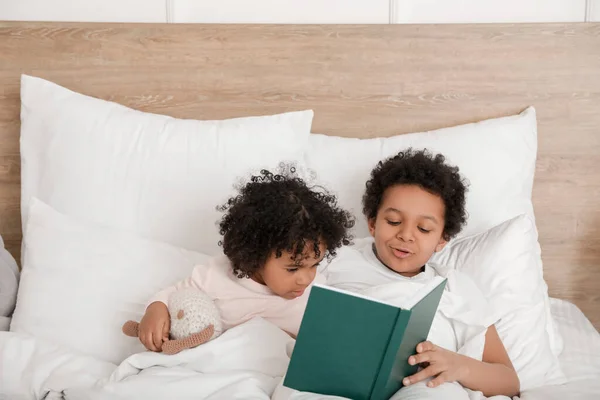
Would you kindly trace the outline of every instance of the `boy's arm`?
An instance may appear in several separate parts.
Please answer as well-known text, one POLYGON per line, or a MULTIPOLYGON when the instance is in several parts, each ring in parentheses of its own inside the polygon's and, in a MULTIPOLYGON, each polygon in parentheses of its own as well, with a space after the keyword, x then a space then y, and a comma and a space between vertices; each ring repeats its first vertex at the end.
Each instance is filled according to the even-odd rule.
POLYGON ((475 360, 469 357, 465 357, 465 363, 467 367, 467 373, 465 377, 459 381, 465 387, 483 392, 487 397, 503 394, 511 397, 519 395, 520 387, 519 379, 494 325, 491 325, 486 332, 486 338, 482 361, 475 360))
POLYGON ((492 325, 487 330, 482 362, 469 357, 436 346, 430 342, 420 343, 417 347, 417 354, 409 358, 409 363, 413 365, 426 363, 427 367, 402 381, 406 385, 413 384, 431 377, 435 377, 426 386, 435 387, 443 383, 456 381, 465 387, 474 390, 481 391, 485 396, 490 397, 496 395, 515 396, 519 394, 520 384, 518 377, 494 326, 492 325))

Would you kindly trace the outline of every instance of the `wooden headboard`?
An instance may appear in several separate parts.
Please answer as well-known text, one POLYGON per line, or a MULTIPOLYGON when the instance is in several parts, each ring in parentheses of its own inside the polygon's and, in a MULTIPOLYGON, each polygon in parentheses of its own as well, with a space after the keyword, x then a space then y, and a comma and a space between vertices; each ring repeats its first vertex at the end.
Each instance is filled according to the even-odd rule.
POLYGON ((545 275, 552 296, 573 301, 600 329, 600 24, 456 25, 301 25, 168 25, 33 23, 0 22, 0 232, 12 254, 19 258, 20 239, 19 82, 21 72, 39 76, 85 94, 115 101, 140 110, 187 118, 210 119, 263 114, 311 108, 316 112, 312 131, 352 137, 385 136, 432 129, 516 113, 531 105, 536 106, 539 122, 539 152, 533 197, 543 254, 545 275))

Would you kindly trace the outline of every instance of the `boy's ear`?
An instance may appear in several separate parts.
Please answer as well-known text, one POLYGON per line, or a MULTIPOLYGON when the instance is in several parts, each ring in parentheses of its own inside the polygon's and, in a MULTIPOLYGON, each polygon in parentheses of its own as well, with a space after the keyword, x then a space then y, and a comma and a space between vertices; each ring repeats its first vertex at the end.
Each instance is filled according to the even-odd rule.
POLYGON ((448 242, 443 236, 442 236, 435 249, 435 252, 439 252, 445 247, 448 242))
POLYGON ((375 234, 375 228, 376 218, 372 218, 368 219, 368 228, 371 235, 374 236, 375 234))

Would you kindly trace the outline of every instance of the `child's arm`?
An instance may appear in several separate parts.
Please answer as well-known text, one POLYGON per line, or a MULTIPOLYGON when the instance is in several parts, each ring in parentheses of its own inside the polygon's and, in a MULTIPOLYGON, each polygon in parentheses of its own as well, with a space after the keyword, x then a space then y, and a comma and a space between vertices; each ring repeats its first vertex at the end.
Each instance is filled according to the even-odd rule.
POLYGON ((483 392, 484 396, 504 395, 512 397, 518 395, 520 390, 520 383, 517 375, 495 327, 490 325, 486 333, 486 338, 482 362, 436 346, 429 342, 420 343, 417 347, 417 354, 409 358, 409 363, 413 365, 427 363, 427 367, 404 380, 405 385, 415 383, 431 377, 436 377, 428 383, 428 387, 436 387, 445 382, 457 381, 466 388, 483 392))
POLYGON ((483 392, 488 397, 498 394, 502 394, 511 397, 519 395, 520 387, 520 383, 519 379, 495 327, 493 325, 486 331, 486 340, 482 360, 480 361, 466 357, 466 361, 468 373, 466 377, 459 382, 465 387, 483 392))
POLYGON ((151 305, 156 302, 161 302, 168 306, 168 300, 171 294, 179 290, 189 288, 193 288, 201 290, 205 290, 202 286, 202 282, 205 278, 206 272, 205 266, 196 266, 189 277, 182 280, 177 283, 162 290, 152 297, 148 304, 151 305))
POLYGON ((172 293, 181 289, 192 288, 203 290, 201 286, 202 277, 206 270, 203 266, 198 266, 194 268, 191 276, 171 286, 164 289, 158 293, 150 300, 140 324, 138 332, 138 336, 140 340, 148 350, 155 351, 161 351, 163 343, 168 340, 170 331, 170 316, 168 308, 168 301, 169 297, 172 293))

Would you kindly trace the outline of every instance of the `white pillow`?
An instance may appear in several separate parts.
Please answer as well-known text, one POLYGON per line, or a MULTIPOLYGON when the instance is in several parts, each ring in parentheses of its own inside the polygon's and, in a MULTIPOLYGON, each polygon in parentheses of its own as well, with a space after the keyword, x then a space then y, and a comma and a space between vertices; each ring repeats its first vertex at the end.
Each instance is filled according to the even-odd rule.
POLYGON ((26 228, 28 204, 33 195, 60 212, 110 227, 126 230, 180 247, 212 254, 220 252, 218 245, 219 236, 216 224, 221 215, 215 209, 233 193, 233 187, 240 177, 246 177, 263 167, 274 168, 282 161, 299 160, 309 134, 313 115, 312 111, 295 112, 271 116, 241 118, 219 121, 184 120, 136 111, 120 105, 75 93, 45 80, 23 75, 21 83, 21 120, 22 202, 23 224, 26 228))
MULTIPOLYGON (((537 146, 537 126, 535 109, 530 107, 518 115, 487 120, 480 122, 426 132, 400 135, 387 138, 357 139, 328 136, 316 134, 310 135, 304 161, 306 168, 316 173, 317 181, 338 195, 339 205, 351 211, 358 217, 355 229, 356 237, 364 237, 369 235, 367 223, 362 214, 362 197, 371 171, 379 162, 409 147, 417 149, 426 148, 435 153, 444 153, 448 162, 459 167, 461 174, 470 182, 466 207, 468 214, 467 225, 458 237, 463 237, 483 232, 517 215, 525 214, 535 221, 531 198, 535 169, 537 146)), ((546 293, 545 310, 548 316, 546 329, 550 338, 553 354, 558 355, 562 349, 562 340, 551 319, 549 301, 546 293)), ((539 270, 541 276, 542 266, 540 246, 537 242, 537 231, 534 226, 535 241, 533 245, 538 260, 530 265, 539 270)))
POLYGON ((540 272, 535 266, 537 259, 535 248, 537 237, 534 225, 528 216, 522 215, 505 222, 483 233, 450 242, 443 251, 434 255, 432 262, 456 268, 470 276, 478 285, 488 299, 494 315, 499 321, 496 326, 521 381, 521 391, 550 384, 562 384, 565 380, 560 368, 558 358, 552 353, 549 335, 546 331, 547 321, 546 307, 547 289, 540 272))
POLYGON ((5 249, 2 237, 0 235, 0 332, 7 329, 2 329, 6 323, 4 318, 9 317, 12 313, 14 309, 19 279, 19 269, 15 260, 9 252, 5 249))
MULTIPOLYGON (((435 153, 444 153, 448 162, 459 167, 461 173, 470 183, 467 201, 468 222, 460 236, 467 236, 482 232, 519 214, 526 214, 533 217, 531 197, 536 158, 537 134, 535 110, 529 107, 519 115, 426 132, 401 135, 386 138, 356 139, 314 134, 310 135, 304 158, 306 167, 316 173, 317 180, 339 195, 339 205, 350 210, 358 217, 362 216, 362 197, 371 171, 377 163, 411 146, 417 149, 426 148, 435 153)), ((364 237, 369 235, 365 218, 357 218, 356 237, 364 237)))
POLYGON ((139 321, 144 312, 146 303, 150 297, 163 288, 189 275, 195 265, 206 261, 208 256, 178 248, 165 244, 142 239, 130 234, 86 224, 59 213, 37 199, 31 198, 26 234, 25 259, 17 300, 17 304, 10 329, 14 332, 27 333, 101 360, 117 364, 130 355, 145 350, 138 340, 124 335, 121 330, 123 323, 130 319, 139 321))

